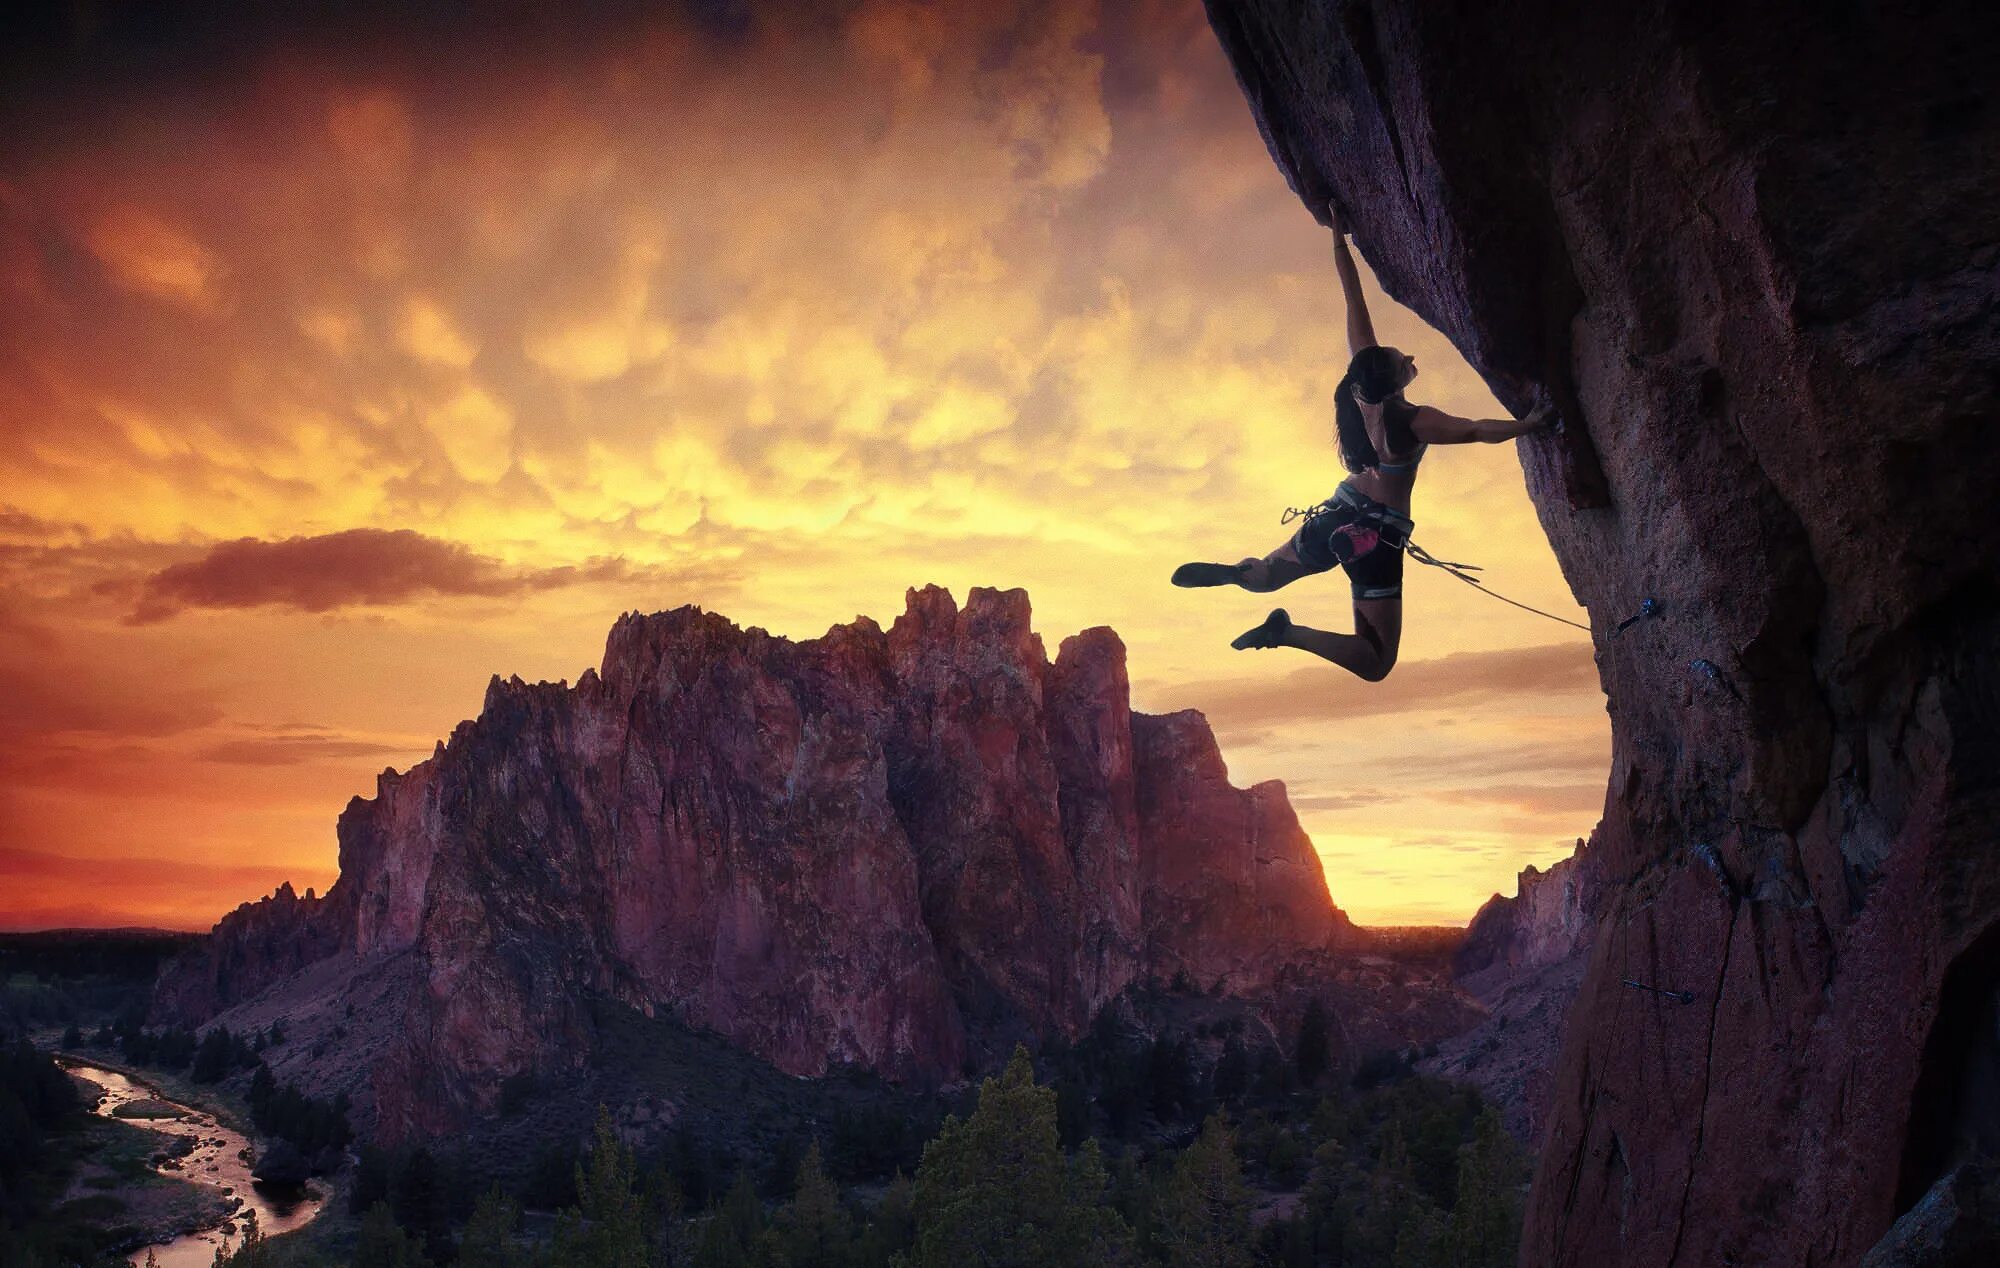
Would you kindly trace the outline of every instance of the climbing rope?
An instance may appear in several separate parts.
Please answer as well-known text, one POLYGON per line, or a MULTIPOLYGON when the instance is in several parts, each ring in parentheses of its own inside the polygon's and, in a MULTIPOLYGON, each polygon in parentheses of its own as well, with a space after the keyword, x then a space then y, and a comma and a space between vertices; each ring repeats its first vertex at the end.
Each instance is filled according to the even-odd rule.
POLYGON ((1651 993, 1674 1001, 1684 1005, 1693 1003, 1696 997, 1694 992, 1670 989, 1644 983, 1627 978, 1621 980, 1624 986, 1651 993))
POLYGON ((1406 556, 1420 563, 1436 567, 1472 586, 1480 592, 1515 607, 1591 634, 1591 627, 1518 601, 1489 588, 1483 581, 1467 574, 1483 570, 1478 566, 1438 559, 1412 540, 1405 543, 1406 556))
MULTIPOLYGON (((1384 534, 1381 540, 1393 547, 1400 546, 1408 557, 1420 563, 1439 568, 1483 593, 1522 610, 1591 634, 1591 627, 1518 601, 1489 588, 1483 581, 1468 574, 1484 570, 1480 566, 1439 559, 1405 536, 1399 544, 1391 535, 1384 534)), ((1288 525, 1295 519, 1313 520, 1332 511, 1335 505, 1335 498, 1310 507, 1286 507, 1281 517, 1280 525, 1288 525)))

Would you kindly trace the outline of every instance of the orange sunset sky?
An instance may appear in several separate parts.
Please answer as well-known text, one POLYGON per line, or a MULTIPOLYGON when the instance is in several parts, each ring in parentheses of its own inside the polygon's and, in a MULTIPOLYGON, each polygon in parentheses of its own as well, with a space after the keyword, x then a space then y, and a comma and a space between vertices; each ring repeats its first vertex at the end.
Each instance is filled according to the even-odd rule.
MULTIPOLYGON (((138 49, 82 27, 55 68, 10 76, 0 183, 0 928, 109 923, 199 927, 284 880, 323 888, 334 879, 337 812, 477 710, 489 674, 572 679, 597 660, 616 614, 693 603, 798 638, 866 612, 887 624, 912 584, 1025 586, 1045 642, 1107 623, 1127 642, 1136 708, 1205 710, 1239 783, 1280 777, 1321 852, 1335 899, 1363 923, 1460 922, 1523 866, 1560 858, 1599 815, 1610 739, 1588 638, 1413 567, 1401 667, 1374 687, 1296 652, 1233 653, 1227 642, 1270 606, 1263 595, 1170 588, 1177 562, 1263 553, 1284 539, 1280 510, 1326 497, 1339 477, 1329 403, 1346 354, 1329 238, 1283 184, 1196 2, 869 3, 717 7, 480 30, 410 18, 359 29, 259 29, 138 49)), ((1434 450, 1417 491, 1418 538, 1440 556, 1483 563, 1498 590, 1576 616, 1508 445, 1434 450)), ((1501 411, 1443 340, 1376 295, 1377 329, 1423 365, 1411 397, 1470 415, 1501 411)), ((1301 582, 1281 599, 1299 621, 1348 629, 1347 585, 1338 577, 1301 582)))

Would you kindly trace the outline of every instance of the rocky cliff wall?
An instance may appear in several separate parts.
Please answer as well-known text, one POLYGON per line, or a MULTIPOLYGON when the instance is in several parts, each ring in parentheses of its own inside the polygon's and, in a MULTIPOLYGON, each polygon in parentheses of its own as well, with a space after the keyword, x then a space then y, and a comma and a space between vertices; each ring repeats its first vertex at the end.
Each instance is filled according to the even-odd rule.
POLYGON ((1331 901, 1318 859, 1276 783, 1237 790, 1201 716, 1132 714, 1122 644, 1109 629, 1082 632, 1047 660, 1022 591, 973 590, 964 608, 933 586, 911 592, 907 609, 886 632, 865 618, 796 644, 691 608, 618 621, 599 669, 573 685, 493 681, 480 714, 409 772, 384 772, 374 799, 356 799, 339 819, 341 878, 323 900, 279 896, 238 910, 163 979, 157 998, 162 1015, 197 1022, 273 991, 293 991, 298 1016, 353 1017, 316 996, 345 992, 365 1001, 370 1018, 328 1024, 334 1058, 366 1065, 382 1132, 439 1131, 489 1107, 507 1077, 577 1064, 592 1050, 591 1003, 608 998, 713 1030, 795 1075, 852 1063, 901 1079, 948 1079, 1019 1038, 1078 1034, 1106 1003, 1135 982, 1187 974, 1203 988, 1250 996, 1335 980, 1313 970, 1350 926, 1331 901))
POLYGON ((1615 739, 1606 815, 1592 845, 1608 886, 1591 960, 1566 1032, 1521 1257, 1527 1265, 1851 1265, 1986 1133, 1964 1037, 1999 985, 2000 865, 2000 524, 1991 492, 2000 457, 2000 109, 1992 6, 1969 4, 1436 5, 1410 0, 1209 0, 1210 16, 1277 162, 1309 208, 1338 196, 1383 287, 1450 337, 1511 409, 1555 403, 1563 426, 1519 444, 1528 486, 1571 585, 1591 612, 1615 739), (1687 1006, 1621 986, 1626 977, 1694 992, 1687 1006), (1664 616, 1608 636, 1648 596, 1664 616))
POLYGON ((1544 870, 1530 865, 1519 874, 1514 896, 1495 895, 1475 914, 1452 960, 1455 982, 1485 1008, 1487 1014, 1476 1026, 1440 1042, 1436 1051, 1418 1063, 1421 1071, 1473 1084, 1500 1108, 1509 1130, 1532 1147, 1545 1124, 1565 1022, 1583 977, 1605 894, 1593 852, 1580 840, 1573 854, 1544 870))

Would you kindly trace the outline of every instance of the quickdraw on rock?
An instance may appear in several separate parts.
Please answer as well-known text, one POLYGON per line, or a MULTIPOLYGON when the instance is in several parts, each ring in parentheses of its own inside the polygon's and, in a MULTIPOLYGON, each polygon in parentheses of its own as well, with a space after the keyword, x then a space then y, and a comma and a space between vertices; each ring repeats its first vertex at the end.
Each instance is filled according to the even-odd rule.
POLYGON ((1613 631, 1614 636, 1621 634, 1640 621, 1660 616, 1664 608, 1655 598, 1647 597, 1642 600, 1639 611, 1634 615, 1621 622, 1613 631))
POLYGON ((1623 985, 1642 991, 1652 993, 1685 1005, 1693 1003, 1696 997, 1693 992, 1682 990, 1673 990, 1643 983, 1630 979, 1622 979, 1623 985))

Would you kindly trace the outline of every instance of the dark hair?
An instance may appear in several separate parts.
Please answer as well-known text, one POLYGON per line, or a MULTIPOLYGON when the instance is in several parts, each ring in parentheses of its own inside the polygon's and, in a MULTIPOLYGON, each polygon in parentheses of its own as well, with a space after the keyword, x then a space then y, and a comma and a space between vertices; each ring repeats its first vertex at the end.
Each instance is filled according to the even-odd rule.
POLYGON ((1408 454, 1419 444, 1410 424, 1417 410, 1396 396, 1404 382, 1402 359, 1390 349, 1373 345, 1356 353, 1336 390, 1336 428, 1340 458, 1350 473, 1376 466, 1381 459, 1370 438, 1361 411, 1353 396, 1355 389, 1369 402, 1382 402, 1386 439, 1395 452, 1408 454))

